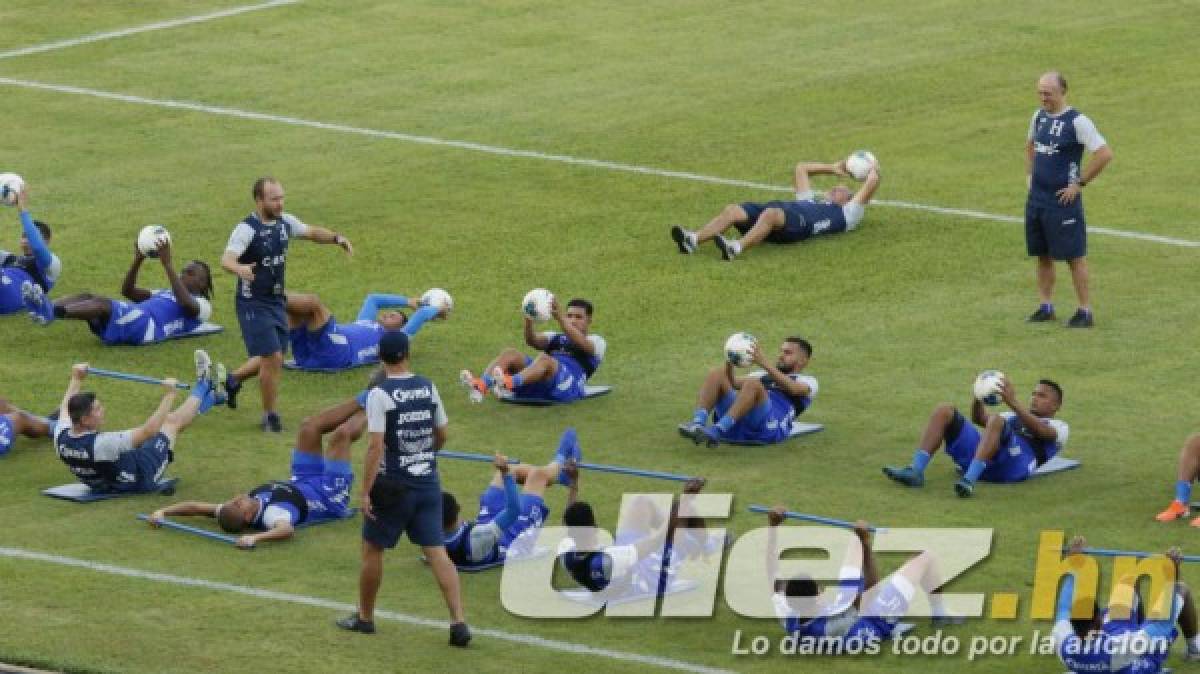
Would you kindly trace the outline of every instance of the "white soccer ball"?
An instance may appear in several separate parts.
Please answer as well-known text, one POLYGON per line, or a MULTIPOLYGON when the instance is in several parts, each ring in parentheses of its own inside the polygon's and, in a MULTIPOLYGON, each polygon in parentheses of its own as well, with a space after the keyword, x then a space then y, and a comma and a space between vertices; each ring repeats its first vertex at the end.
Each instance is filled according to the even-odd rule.
POLYGON ((1002 372, 995 370, 985 370, 978 375, 973 385, 973 391, 975 398, 987 405, 991 406, 998 405, 1001 401, 999 392, 1003 386, 1005 376, 1002 372))
POLYGON ((421 296, 420 300, 422 304, 435 307, 447 314, 453 309, 453 300, 450 294, 445 290, 441 288, 433 288, 428 290, 421 296))
POLYGON ((866 179, 871 168, 877 166, 877 161, 875 157, 871 152, 864 150, 858 150, 851 154, 846 160, 846 171, 856 180, 861 182, 866 179))
POLYGON ((10 206, 16 205, 19 193, 24 189, 24 181, 20 176, 14 173, 0 173, 0 203, 10 206))
POLYGON ((158 254, 157 249, 161 242, 170 243, 171 239, 168 231, 164 226, 156 224, 144 226, 139 233, 137 240, 137 245, 140 252, 147 257, 155 258, 158 254))
POLYGON ((522 313, 527 317, 532 320, 541 322, 549 320, 552 316, 552 306, 554 299, 554 294, 543 288, 535 288, 527 293, 522 301, 522 313))
POLYGON ((753 353, 757 345, 757 339, 752 335, 745 332, 738 332, 730 336, 725 343, 725 354, 728 362, 737 367, 746 367, 752 363, 753 353))

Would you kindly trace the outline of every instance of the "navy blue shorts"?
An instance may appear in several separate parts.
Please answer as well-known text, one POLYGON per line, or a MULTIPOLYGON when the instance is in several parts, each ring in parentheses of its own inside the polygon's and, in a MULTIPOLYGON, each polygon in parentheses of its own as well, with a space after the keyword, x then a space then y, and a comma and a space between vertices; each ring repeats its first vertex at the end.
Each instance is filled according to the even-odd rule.
POLYGON ((277 303, 255 302, 236 302, 236 311, 244 343, 249 357, 266 356, 276 353, 286 353, 288 348, 288 333, 285 306, 282 299, 277 303))
POLYGON ((398 492, 393 490, 388 494, 387 479, 378 475, 371 491, 373 517, 364 517, 362 532, 363 539, 379 547, 389 549, 394 548, 403 534, 407 532, 409 540, 416 545, 423 547, 437 547, 445 545, 442 521, 442 495, 440 487, 404 488, 398 492))
POLYGON ((1048 256, 1056 260, 1070 260, 1086 256, 1086 223, 1081 199, 1077 200, 1069 206, 1037 204, 1027 200, 1025 222, 1027 251, 1030 256, 1048 256))
POLYGON ((168 465, 173 460, 172 443, 168 436, 160 432, 132 451, 123 453, 118 461, 119 481, 114 487, 114 491, 145 493, 155 491, 168 465))
POLYGON ((748 217, 747 222, 734 224, 739 232, 743 235, 751 229, 764 211, 770 208, 779 208, 785 215, 785 221, 784 226, 771 231, 766 240, 775 243, 795 243, 811 237, 812 233, 812 226, 806 220, 803 214, 794 208, 796 202, 786 201, 772 201, 764 203, 747 202, 739 205, 745 211, 748 217))

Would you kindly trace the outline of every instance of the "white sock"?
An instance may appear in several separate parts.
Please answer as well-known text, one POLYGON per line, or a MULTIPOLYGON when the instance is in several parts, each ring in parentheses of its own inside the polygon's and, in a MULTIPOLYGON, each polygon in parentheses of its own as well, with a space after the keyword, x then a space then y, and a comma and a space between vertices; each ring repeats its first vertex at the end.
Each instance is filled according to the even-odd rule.
POLYGON ((730 243, 730 248, 735 254, 739 254, 743 250, 741 245, 740 240, 735 240, 730 243))
POLYGON ((1200 635, 1197 635, 1188 640, 1188 649, 1193 652, 1200 652, 1200 635))

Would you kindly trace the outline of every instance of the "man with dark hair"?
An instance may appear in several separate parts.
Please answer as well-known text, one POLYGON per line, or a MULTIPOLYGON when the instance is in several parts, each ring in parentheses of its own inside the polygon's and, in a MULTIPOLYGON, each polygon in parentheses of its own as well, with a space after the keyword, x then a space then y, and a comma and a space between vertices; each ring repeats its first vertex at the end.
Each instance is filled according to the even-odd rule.
POLYGON ((70 319, 86 321, 91 331, 107 345, 141 345, 158 343, 178 335, 190 333, 212 317, 212 276, 208 265, 199 260, 192 260, 177 274, 174 267, 171 243, 164 239, 159 242, 156 254, 162 265, 169 289, 145 289, 137 285, 139 272, 146 257, 135 244, 133 260, 122 284, 121 293, 128 301, 116 300, 90 293, 81 293, 61 298, 51 303, 38 291, 30 302, 30 316, 39 324, 47 325, 56 319, 70 319))
POLYGON ((810 183, 810 176, 825 174, 848 177, 845 159, 832 164, 814 163, 798 163, 794 172, 795 201, 730 204, 696 233, 677 225, 671 226, 670 233, 681 254, 691 254, 700 244, 713 239, 724 260, 729 261, 763 241, 784 244, 799 242, 818 235, 844 232, 855 229, 864 217, 865 210, 878 186, 880 178, 876 165, 871 167, 860 190, 854 194, 845 185, 838 185, 826 193, 823 200, 818 199, 810 183), (732 226, 744 236, 740 239, 729 240, 721 235, 732 226))
POLYGON ((924 472, 933 455, 944 444, 948 454, 963 474, 953 487, 960 497, 972 496, 976 481, 1008 483, 1024 481, 1033 475, 1039 467, 1061 452, 1066 444, 1069 428, 1067 423, 1055 417, 1063 402, 1062 388, 1054 381, 1042 378, 1035 387, 1028 408, 1017 401, 1011 381, 1005 378, 997 394, 1012 411, 999 414, 989 414, 981 400, 973 399, 970 424, 952 404, 942 403, 935 408, 916 449, 912 463, 905 467, 885 466, 883 471, 890 479, 910 487, 921 487, 924 483, 924 472), (975 426, 983 428, 982 435, 975 426))
POLYGON ((409 357, 409 337, 402 332, 386 332, 380 340, 379 351, 385 377, 369 391, 366 402, 369 444, 364 463, 361 505, 364 517, 362 559, 357 612, 336 622, 341 629, 374 634, 374 604, 382 580, 384 550, 393 548, 405 532, 413 543, 421 547, 439 585, 451 617, 450 645, 464 648, 472 638, 464 617, 457 571, 444 546, 441 489, 436 460, 437 451, 445 444, 448 419, 436 387, 431 381, 411 372, 409 357))
POLYGON ((710 371, 700 389, 692 422, 681 428, 679 433, 699 444, 715 447, 723 441, 770 443, 781 442, 789 438, 793 421, 809 407, 818 390, 818 379, 801 373, 808 363, 812 353, 811 343, 800 337, 792 336, 783 340, 776 364, 770 363, 756 343, 751 360, 765 372, 760 376, 735 377, 733 365, 728 362, 710 371), (715 416, 715 424, 708 424, 715 416))
POLYGON ((502 564, 511 556, 516 557, 532 553, 532 545, 549 512, 544 499, 545 489, 556 482, 568 487, 567 506, 576 501, 578 490, 578 471, 575 466, 582 457, 574 428, 568 428, 561 437, 556 454, 550 463, 543 466, 518 465, 510 466, 507 458, 497 453, 493 461, 496 471, 488 488, 480 495, 478 513, 474 521, 465 521, 460 518, 461 507, 452 493, 443 492, 443 520, 446 551, 459 569, 486 568, 502 564), (518 484, 523 485, 523 490, 518 492, 518 484))
POLYGON ((22 227, 19 255, 0 249, 0 315, 15 313, 29 306, 26 297, 34 298, 49 292, 54 286, 62 272, 61 260, 50 250, 51 229, 44 223, 33 219, 28 207, 29 196, 26 187, 17 194, 17 208, 22 227))
POLYGON ((1079 305, 1067 327, 1090 328, 1094 322, 1090 304, 1085 221, 1081 190, 1094 180, 1113 158, 1113 152, 1090 119, 1066 103, 1067 83, 1061 73, 1051 70, 1038 79, 1037 90, 1041 103, 1030 122, 1025 152, 1028 193, 1025 214, 1027 253, 1037 259, 1037 282, 1040 306, 1028 319, 1031 323, 1051 321, 1056 318, 1053 303, 1056 260, 1066 260, 1069 266, 1079 305), (1081 166, 1085 149, 1093 155, 1085 169, 1081 166))
POLYGON ((0 398, 0 457, 8 454, 17 436, 23 436, 33 439, 45 437, 51 437, 51 421, 15 407, 4 398, 0 398))
POLYGON ((351 515, 349 491, 354 479, 350 463, 350 446, 362 434, 363 426, 359 401, 351 398, 302 421, 292 453, 290 478, 266 483, 221 503, 182 502, 154 511, 148 521, 154 527, 170 516, 213 516, 226 533, 239 533, 252 528, 256 532, 244 535, 237 540, 238 547, 249 548, 260 542, 289 539, 300 525, 324 520, 343 519, 351 515), (325 434, 331 435, 328 450, 322 446, 325 434))
POLYGON ((81 392, 82 383, 88 372, 87 363, 73 366, 71 380, 60 405, 59 418, 53 432, 57 454, 80 482, 98 492, 149 492, 155 490, 168 464, 172 462, 177 438, 196 418, 221 401, 222 393, 212 384, 215 380, 213 364, 205 351, 196 350, 195 357, 197 379, 186 401, 172 413, 171 408, 177 394, 177 381, 171 377, 162 381, 163 395, 155 412, 140 426, 117 432, 104 432, 100 430, 105 418, 105 407, 93 392, 81 392))
POLYGON ((551 315, 561 328, 562 332, 536 332, 532 319, 524 315, 524 337, 527 345, 542 352, 534 359, 515 348, 506 348, 485 368, 481 377, 477 377, 468 370, 461 370, 460 383, 467 388, 472 402, 481 402, 488 390, 521 398, 534 398, 559 402, 571 402, 584 397, 587 380, 593 376, 605 357, 606 343, 603 337, 589 333, 593 315, 593 304, 588 300, 577 298, 568 301, 565 315, 555 297, 551 303, 551 315))
POLYGON ((245 379, 259 376, 263 410, 262 428, 267 431, 282 432, 282 422, 277 411, 277 396, 288 339, 285 292, 286 261, 290 238, 298 238, 340 246, 349 256, 354 251, 350 240, 342 235, 325 228, 307 225, 284 210, 284 190, 278 180, 265 176, 255 182, 252 191, 256 209, 234 228, 221 260, 222 268, 238 277, 235 305, 249 359, 226 380, 229 407, 236 407, 236 397, 245 379))

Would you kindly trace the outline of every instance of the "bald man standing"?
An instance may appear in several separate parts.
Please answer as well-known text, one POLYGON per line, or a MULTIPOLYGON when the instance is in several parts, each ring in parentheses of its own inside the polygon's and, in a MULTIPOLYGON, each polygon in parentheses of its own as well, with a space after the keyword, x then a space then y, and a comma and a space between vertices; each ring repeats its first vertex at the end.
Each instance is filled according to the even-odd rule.
POLYGON ((1040 303, 1038 308, 1027 320, 1031 322, 1048 322, 1056 319, 1053 303, 1056 260, 1065 260, 1070 268, 1079 306, 1066 325, 1073 328, 1091 328, 1093 323, 1088 286, 1088 270, 1086 256, 1086 228, 1081 191, 1094 180, 1111 160, 1114 154, 1090 119, 1066 103, 1067 82, 1060 72, 1050 71, 1040 77, 1036 86, 1042 106, 1033 114, 1028 133, 1026 148, 1026 169, 1029 189, 1025 217, 1027 250, 1029 255, 1037 258, 1037 281, 1040 303), (1085 148, 1092 156, 1086 167, 1080 170, 1085 148))

